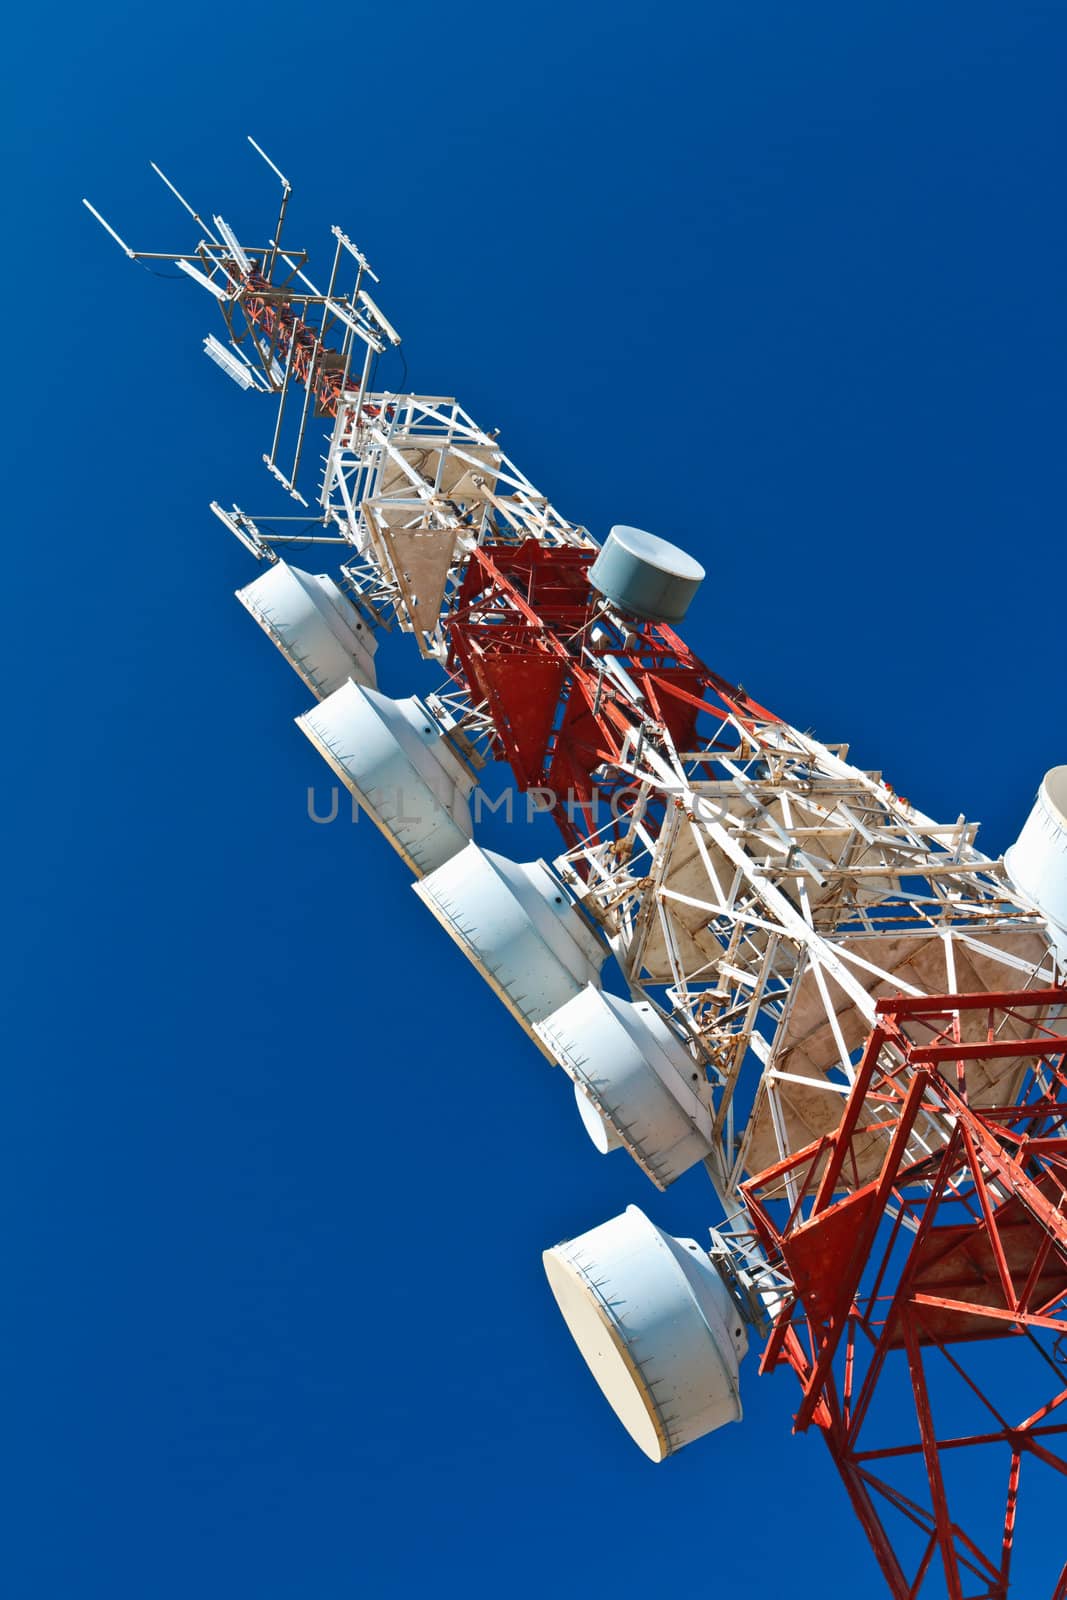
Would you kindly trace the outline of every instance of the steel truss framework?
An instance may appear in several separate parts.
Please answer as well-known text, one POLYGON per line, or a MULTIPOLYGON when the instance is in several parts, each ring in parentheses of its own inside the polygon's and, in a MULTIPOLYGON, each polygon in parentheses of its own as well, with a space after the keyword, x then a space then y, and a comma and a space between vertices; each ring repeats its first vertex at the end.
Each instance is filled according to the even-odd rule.
MULTIPOLYGON (((939 825, 893 793, 879 776, 850 767, 840 754, 776 720, 751 721, 731 713, 714 746, 674 753, 646 737, 642 757, 660 768, 653 779, 636 762, 624 763, 638 796, 622 847, 592 838, 566 857, 572 870, 585 878, 587 904, 601 917, 632 988, 652 993, 686 1031, 706 1062, 718 1145, 708 1166, 729 1209, 739 1200, 741 1178, 785 1157, 836 1122, 839 1106, 855 1079, 857 1052, 885 993, 917 994, 1053 981, 1043 922, 1019 908, 999 866, 975 849, 973 824, 939 825), (664 825, 656 836, 643 828, 643 817, 657 795, 664 804, 664 825), (734 749, 722 750, 727 732, 734 734, 734 749)), ((1018 1061, 983 1067, 982 1093, 996 1094, 1019 1073, 1018 1061)))
MULTIPOLYGON (((293 532, 235 505, 211 509, 258 561, 274 562, 293 545, 329 546, 342 559, 338 580, 370 623, 405 630, 445 677, 430 705, 483 754, 508 762, 518 784, 551 802, 567 848, 556 863, 610 943, 632 996, 652 1002, 690 1051, 714 1134, 706 1167, 725 1211, 714 1251, 742 1274, 757 1317, 776 1318, 768 1362, 789 1361, 807 1385, 797 1424, 823 1427, 896 1597, 919 1594, 940 1547, 953 1600, 969 1562, 994 1596, 1006 1591, 1011 1528, 997 1569, 950 1523, 936 1491, 932 1514, 894 1501, 933 1541, 909 1589, 871 1503, 873 1468, 856 1446, 861 1342, 903 1340, 918 1398, 931 1327, 950 1361, 951 1325, 902 1285, 899 1240, 926 1241, 941 1210, 971 1206, 969 1226, 991 1252, 1014 1217, 1006 1184, 1025 1181, 1047 1214, 1061 1159, 1040 1145, 1059 1128, 1043 1099, 1063 1083, 1047 1040, 1064 1003, 1045 921, 1009 884, 1002 864, 976 849, 974 822, 935 822, 836 747, 793 728, 703 664, 672 629, 616 614, 587 581, 598 542, 561 514, 452 397, 398 393, 373 387, 376 358, 399 337, 367 292, 368 261, 338 228, 326 292, 306 275, 307 255, 280 248, 291 186, 282 181, 281 211, 265 245, 243 245, 219 216, 211 226, 167 183, 203 234, 192 253, 135 253, 104 223, 131 258, 173 260, 218 300, 230 343, 207 351, 233 377, 278 399, 268 470, 309 512, 293 532), (812 1315, 802 1292, 790 1289, 801 1219, 831 1152, 838 1168, 814 1222, 830 1231, 849 1203, 864 1207, 871 1264, 883 1249, 882 1289, 905 1295, 881 1334, 865 1301, 835 1301, 834 1353, 843 1339, 851 1372, 841 1393, 831 1390, 825 1329, 805 1356, 794 1314, 812 1315), (332 418, 314 509, 297 486, 310 415, 332 418), (917 1053, 916 1030, 938 1029, 947 1014, 959 1068, 951 1081, 917 1053), (277 464, 293 385, 303 388, 289 470, 277 464), (356 262, 351 290, 336 288, 344 259, 356 262), (776 1222, 771 1193, 794 1223, 776 1222)), ((1009 1329, 1059 1321, 1043 1265, 1032 1280, 1008 1250, 1003 1302, 986 1310, 1010 1315, 1009 1329)), ((1013 1452, 1042 1456, 1046 1424, 1031 1417, 1020 1429, 997 1423, 1013 1452)), ((933 1481, 938 1450, 927 1428, 923 1445, 933 1481)), ((1060 1261, 1058 1238, 1045 1249, 1044 1263, 1060 1261)))
MULTIPOLYGON (((802 1387, 794 1427, 819 1426, 896 1600, 912 1600, 942 1578, 951 1600, 1008 1595, 1023 1460, 1066 1476, 1067 1383, 1067 1028, 1042 1025, 1041 1016, 1067 1002, 1067 990, 882 1000, 837 1128, 743 1185, 753 1227, 770 1258, 783 1264, 796 1292, 778 1315, 761 1363, 764 1372, 786 1364, 802 1387), (961 1452, 999 1444, 1006 1456, 1002 1515, 976 1524, 949 1494, 946 1462, 961 1452), (973 1105, 968 1084, 976 1063, 1023 1058, 1027 1065, 1018 1098, 1010 1105, 973 1105), (984 1364, 976 1374, 967 1358, 985 1340, 1026 1340, 1037 1354, 1034 1402, 1020 1411, 1020 1364, 984 1364), (885 1368, 895 1362, 904 1367, 914 1398, 914 1428, 898 1412, 877 1417, 874 1403, 885 1368), (956 1407, 949 1432, 939 1428, 933 1361, 950 1370, 974 1417, 973 1432, 962 1432, 956 1407), (892 1512, 915 1532, 914 1568, 905 1574, 899 1543, 886 1528, 892 1512), (928 1492, 920 1499, 891 1480, 894 1467, 921 1462, 928 1492), (883 1153, 876 1170, 862 1182, 872 1140, 883 1153)), ((1067 1563, 1052 1588, 1053 1600, 1067 1596, 1067 1563)))

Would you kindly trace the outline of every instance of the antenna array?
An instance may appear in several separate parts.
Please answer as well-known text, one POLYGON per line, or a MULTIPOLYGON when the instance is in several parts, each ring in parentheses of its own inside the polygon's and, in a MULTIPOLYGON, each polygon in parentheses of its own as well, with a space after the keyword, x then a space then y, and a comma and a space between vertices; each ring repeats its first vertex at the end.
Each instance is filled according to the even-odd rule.
MULTIPOLYGON (((282 186, 278 217, 263 243, 249 244, 218 214, 209 226, 156 167, 201 235, 190 252, 136 252, 89 206, 131 260, 171 260, 219 305, 226 341, 209 334, 204 350, 234 383, 276 401, 267 469, 321 531, 284 534, 237 506, 210 508, 264 569, 238 596, 315 697, 299 725, 412 870, 418 896, 512 1013, 536 1049, 569 1077, 594 1148, 625 1151, 659 1190, 702 1165, 718 1198, 710 1249, 665 1235, 635 1208, 545 1253, 550 1287, 595 1377, 635 1440, 656 1460, 740 1415, 738 1372, 751 1331, 767 1338, 761 1371, 786 1364, 801 1383, 795 1427, 821 1430, 895 1598, 1008 1594, 1022 1456, 1064 1473, 1055 1412, 1067 1398, 1067 1094, 1064 965, 1067 960, 1067 768, 1054 769, 1008 862, 981 853, 972 821, 937 822, 847 755, 788 724, 707 666, 675 631, 705 574, 688 555, 640 530, 614 528, 604 545, 558 512, 453 398, 375 389, 376 359, 401 339, 366 287, 379 279, 339 227, 324 293, 307 275, 308 255, 281 243, 292 186, 251 139, 282 186), (555 862, 515 862, 477 844, 468 797, 486 760, 499 759, 555 816, 565 847, 555 862), (969 1531, 946 1486, 946 1453, 997 1442, 1008 1456, 1003 1523, 969 1531), (966 1367, 966 1352, 996 1337, 1037 1352, 1044 1389, 1024 1416, 966 1367), (392 699, 376 686, 375 632, 396 625, 445 676, 435 695, 392 699), (939 1435, 930 1368, 940 1360, 964 1378, 980 1415, 972 1434, 939 1435), (873 1395, 895 1365, 915 1398, 910 1437, 897 1407, 887 1439, 872 1440, 873 1395), (341 559, 330 577, 290 566, 284 547, 311 539, 341 559), (310 489, 303 457, 310 420, 328 424, 319 482, 310 489), (926 1500, 893 1481, 894 1464, 923 1465, 926 1500), (626 992, 610 993, 600 974, 613 953, 626 992)), ((1052 1599, 1067 1598, 1067 1564, 1052 1599)))

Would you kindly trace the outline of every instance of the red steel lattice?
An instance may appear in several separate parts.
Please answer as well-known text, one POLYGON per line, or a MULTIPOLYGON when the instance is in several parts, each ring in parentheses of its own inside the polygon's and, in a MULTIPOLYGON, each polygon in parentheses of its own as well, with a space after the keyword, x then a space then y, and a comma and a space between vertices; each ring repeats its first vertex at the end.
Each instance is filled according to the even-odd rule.
POLYGON ((576 845, 599 827, 598 797, 610 792, 610 769, 622 759, 624 738, 640 719, 633 702, 603 665, 609 657, 621 667, 643 700, 648 720, 667 733, 677 751, 693 751, 698 742, 698 720, 703 714, 721 723, 732 713, 743 723, 776 718, 698 659, 667 624, 633 621, 624 630, 603 611, 588 576, 597 551, 573 547, 547 547, 530 538, 518 544, 486 543, 474 550, 452 612, 445 618, 450 648, 448 670, 464 685, 472 703, 484 705, 494 724, 498 754, 510 765, 521 789, 544 789, 556 798, 553 813, 569 845, 576 845))
MULTIPOLYGON (((754 1226, 771 1259, 785 1265, 796 1296, 778 1313, 760 1368, 791 1367, 802 1388, 794 1428, 820 1427, 895 1600, 914 1600, 942 1580, 949 1600, 1004 1600, 1009 1591, 1024 1459, 1067 1477, 1067 1460, 1057 1447, 1067 1430, 1067 1246, 1067 1025, 1062 1019, 1067 989, 883 999, 837 1129, 743 1184, 754 1226), (965 1449, 1001 1445, 1008 1456, 1002 1511, 975 1527, 971 1493, 952 1494, 947 1463, 965 1449), (1000 1062, 1019 1089, 1011 1105, 973 1105, 968 1094, 967 1064, 1000 1062), (1037 1392, 1018 1411, 1023 1364, 971 1360, 990 1341, 1007 1339, 1028 1346, 1037 1392), (944 1385, 933 1402, 928 1371, 935 1357, 956 1375, 952 1428, 938 1427, 944 1385), (911 1390, 914 1416, 906 1439, 903 1408, 885 1403, 895 1361, 911 1390), (978 1419, 969 1433, 954 1427, 960 1396, 978 1419), (911 1470, 907 1491, 893 1479, 894 1468, 911 1470), (913 1487, 918 1466, 925 1496, 913 1487)), ((1052 1587, 1052 1600, 1067 1598, 1067 1563, 1052 1587)), ((1062 1530, 1045 1527, 1046 1543, 1062 1549, 1062 1530)))

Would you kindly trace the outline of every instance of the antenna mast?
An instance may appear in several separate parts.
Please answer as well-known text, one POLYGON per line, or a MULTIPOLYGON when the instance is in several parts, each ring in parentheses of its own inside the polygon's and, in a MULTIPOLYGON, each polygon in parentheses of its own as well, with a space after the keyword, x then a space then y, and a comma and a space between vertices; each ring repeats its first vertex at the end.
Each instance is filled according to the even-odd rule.
MULTIPOLYGON (((740 1415, 738 1372, 751 1333, 765 1338, 761 1371, 788 1366, 800 1384, 794 1428, 822 1433, 895 1600, 1009 1595, 1018 1495, 1032 1468, 1066 1474, 1067 1390, 1067 766, 1046 775, 1032 817, 1005 860, 986 857, 965 817, 939 823, 834 746, 791 726, 704 663, 676 631, 705 573, 685 552, 635 528, 614 528, 603 545, 556 510, 453 398, 376 389, 376 359, 401 339, 366 287, 379 281, 363 254, 337 226, 325 292, 310 279, 308 253, 282 245, 291 184, 250 138, 283 190, 273 230, 247 244, 221 215, 207 223, 155 166, 200 234, 188 252, 135 252, 86 200, 89 210, 133 261, 170 260, 217 303, 226 337, 205 339, 206 354, 243 390, 272 395, 276 408, 266 466, 341 559, 332 576, 304 572, 283 558, 293 540, 235 506, 210 508, 265 570, 237 596, 315 697, 299 725, 411 868, 418 896, 514 1015, 535 1048, 566 1072, 594 1147, 625 1150, 658 1190, 702 1164, 718 1199, 710 1248, 667 1236, 635 1208, 545 1253, 549 1282, 581 1351, 628 1432, 656 1460, 740 1415), (476 843, 469 798, 485 761, 498 760, 554 814, 564 847, 555 862, 515 862, 476 843), (436 695, 393 699, 376 688, 376 630, 396 624, 445 676, 436 695), (954 1463, 977 1446, 1000 1448, 1004 1516, 972 1527, 954 1463), (304 456, 309 423, 327 423, 321 479, 310 486, 304 456), (970 1432, 940 1418, 950 1380, 976 1410, 970 1432), (608 992, 600 970, 613 953, 626 991, 608 992), (982 1358, 991 1340, 1003 1341, 998 1364, 982 1358)), ((1065 1563, 1050 1600, 1067 1600, 1065 1563)), ((1063 1547, 1059 1528, 1042 1528, 1047 1547, 1063 1547)))

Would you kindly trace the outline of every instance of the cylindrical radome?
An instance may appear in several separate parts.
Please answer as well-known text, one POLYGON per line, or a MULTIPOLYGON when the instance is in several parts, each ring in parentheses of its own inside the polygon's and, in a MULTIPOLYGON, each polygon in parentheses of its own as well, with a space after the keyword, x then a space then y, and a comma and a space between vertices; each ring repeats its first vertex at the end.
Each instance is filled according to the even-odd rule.
POLYGON ((635 1003, 590 986, 538 1025, 536 1031, 556 1061, 566 1070, 594 1114, 589 1116, 581 1105, 583 1124, 601 1153, 623 1145, 661 1190, 711 1153, 711 1116, 696 1090, 702 1074, 678 1037, 648 1002, 635 1003))
POLYGON ((568 890, 543 861, 519 863, 470 843, 464 850, 412 887, 543 1050, 532 1026, 591 983, 596 983, 609 949, 586 919, 568 890))
POLYGON ((705 576, 704 568, 682 549, 655 535, 627 525, 615 525, 590 570, 590 581, 593 587, 622 610, 646 621, 675 623, 682 622, 693 597, 705 576))
POLYGON ((738 1376, 740 1362, 747 1349, 747 1330, 731 1296, 708 1256, 693 1240, 675 1238, 654 1225, 637 1207, 630 1206, 623 1214, 545 1252, 543 1260, 550 1287, 574 1341, 618 1419, 650 1460, 658 1461, 696 1439, 742 1416, 738 1376))
POLYGON ((1037 907, 1050 924, 1050 934, 1061 963, 1067 964, 1067 765, 1059 765, 1046 773, 1038 792, 1035 804, 1018 838, 1005 854, 1005 867, 1014 886, 1037 907))
POLYGON ((473 833, 468 799, 476 778, 448 741, 447 733, 417 696, 398 701, 349 680, 296 722, 417 876, 435 869, 463 849, 473 833))
POLYGON ((378 646, 372 631, 330 577, 308 573, 278 560, 260 577, 235 595, 269 636, 318 700, 326 697, 348 680, 374 688, 377 681, 373 659, 378 646))

